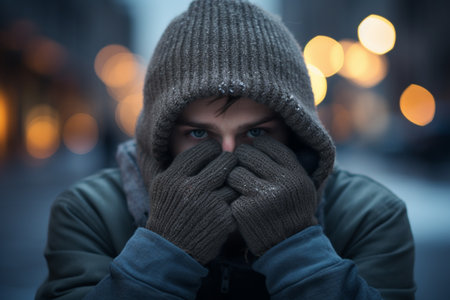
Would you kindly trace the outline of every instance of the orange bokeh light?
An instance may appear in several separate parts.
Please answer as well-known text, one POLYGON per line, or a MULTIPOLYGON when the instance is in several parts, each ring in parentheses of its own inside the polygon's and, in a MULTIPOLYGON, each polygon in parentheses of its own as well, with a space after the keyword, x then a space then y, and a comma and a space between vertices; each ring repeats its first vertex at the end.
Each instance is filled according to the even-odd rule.
POLYGON ((33 70, 41 74, 48 75, 53 74, 57 72, 61 69, 65 62, 67 55, 65 49, 60 45, 56 42, 47 38, 41 37, 37 37, 32 40, 29 44, 27 48, 25 56, 25 60, 28 66, 33 70))
POLYGON ((119 126, 123 132, 132 137, 134 134, 136 124, 139 114, 142 109, 143 105, 143 99, 142 94, 134 94, 127 97, 125 99, 118 103, 116 110, 116 121, 119 126))
POLYGON ((49 116, 40 116, 32 120, 31 120, 26 129, 26 146, 28 153, 32 156, 36 158, 43 159, 49 157, 55 153, 59 146, 59 128, 57 120, 49 116))
POLYGON ((344 54, 345 58, 343 67, 340 69, 339 74, 347 78, 354 83, 366 88, 373 87, 386 77, 388 70, 388 65, 386 57, 377 55, 364 48, 360 43, 349 40, 342 40, 341 44, 344 50, 344 54))
POLYGON ((25 121, 25 142, 28 153, 33 157, 41 159, 47 158, 54 154, 58 148, 60 143, 60 139, 59 120, 57 112, 53 108, 48 105, 37 105, 27 113, 25 121))
POLYGON ((92 116, 88 114, 82 113, 77 113, 72 116, 65 122, 63 130, 63 140, 65 145, 73 152, 77 154, 83 154, 87 153, 93 149, 97 143, 98 139, 98 128, 96 120, 92 116))
POLYGON ((107 61, 109 59, 113 56, 120 53, 129 53, 129 51, 126 47, 119 45, 114 44, 103 47, 99 52, 98 52, 95 58, 94 67, 96 73, 99 78, 101 78, 102 69, 107 61))
POLYGON ((428 124, 433 120, 435 113, 435 101, 433 95, 429 91, 424 88, 420 86, 415 84, 411 84, 405 89, 400 98, 400 107, 401 111, 406 118, 411 122, 419 126, 424 126, 428 124))
POLYGON ((95 59, 94 67, 97 75, 107 86, 115 88, 123 87, 129 84, 139 76, 139 65, 137 57, 126 48, 119 45, 109 45, 100 50, 95 59))
POLYGON ((329 77, 337 73, 342 66, 344 61, 344 52, 342 46, 335 40, 331 38, 326 36, 318 35, 309 41, 306 45, 304 49, 304 56, 306 64, 311 64, 315 66, 327 77, 329 77))
POLYGON ((142 93, 144 85, 145 72, 141 71, 136 77, 136 78, 124 86, 118 87, 107 87, 107 91, 110 96, 116 100, 120 102, 121 101, 130 95, 142 93))
POLYGON ((0 158, 2 158, 6 153, 8 134, 8 108, 6 98, 4 94, 0 91, 0 158))
POLYGON ((112 87, 118 87, 125 86, 136 78, 138 69, 136 60, 133 54, 129 53, 119 53, 110 58, 105 64, 102 70, 101 77, 105 84, 112 87))

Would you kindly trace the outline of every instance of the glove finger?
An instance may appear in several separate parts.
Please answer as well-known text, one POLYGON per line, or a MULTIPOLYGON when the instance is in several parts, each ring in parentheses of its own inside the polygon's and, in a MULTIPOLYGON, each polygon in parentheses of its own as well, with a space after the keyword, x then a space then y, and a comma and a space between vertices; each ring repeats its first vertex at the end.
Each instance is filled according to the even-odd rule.
POLYGON ((259 178, 268 179, 272 178, 280 173, 280 165, 278 164, 266 154, 259 150, 254 147, 247 144, 242 144, 237 147, 234 153, 237 157, 239 161, 239 165, 244 167, 256 174, 259 178))
POLYGON ((229 175, 227 181, 228 185, 235 190, 241 194, 247 196, 256 195, 259 190, 263 189, 267 182, 262 179, 258 178, 255 174, 248 170, 243 167, 238 166, 233 169, 229 175))
POLYGON ((222 152, 217 158, 207 164, 195 177, 195 181, 201 186, 207 186, 209 190, 213 190, 218 188, 223 185, 226 180, 228 175, 237 164, 237 157, 233 153, 227 152, 222 152))
POLYGON ((213 192, 215 196, 218 200, 223 201, 229 205, 230 204, 240 196, 238 192, 227 186, 225 186, 221 188, 213 192))
POLYGON ((188 176, 192 176, 196 174, 206 166, 206 165, 220 154, 222 150, 220 145, 216 140, 210 139, 200 143, 176 156, 174 160, 167 170, 172 173, 175 176, 184 175, 188 176))
POLYGON ((277 163, 287 168, 291 169, 299 164, 298 160, 294 152, 288 147, 275 139, 268 136, 262 136, 255 139, 253 143, 253 146, 267 155, 273 160, 277 163))

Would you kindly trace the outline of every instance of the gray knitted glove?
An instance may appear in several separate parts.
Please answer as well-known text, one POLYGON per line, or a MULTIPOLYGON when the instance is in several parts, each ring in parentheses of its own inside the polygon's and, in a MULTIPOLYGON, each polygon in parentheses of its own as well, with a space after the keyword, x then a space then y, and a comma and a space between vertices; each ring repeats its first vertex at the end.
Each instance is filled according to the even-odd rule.
POLYGON ((314 215, 317 206, 315 186, 312 181, 298 161, 295 155, 288 147, 269 137, 265 136, 255 139, 253 146, 242 144, 235 150, 235 154, 238 158, 239 164, 230 174, 228 178, 228 184, 242 195, 231 204, 232 213, 238 223, 238 227, 251 252, 256 255, 262 255, 270 248, 285 239, 309 226, 318 224, 314 215))
POLYGON ((237 165, 237 158, 231 153, 222 151, 220 145, 214 140, 207 140, 178 155, 167 169, 156 177, 150 188, 151 200, 150 214, 146 227, 179 247, 204 265, 217 256, 222 246, 230 233, 236 229, 236 225, 231 213, 231 209, 229 203, 237 198, 238 194, 229 187, 223 186, 230 171, 237 165))

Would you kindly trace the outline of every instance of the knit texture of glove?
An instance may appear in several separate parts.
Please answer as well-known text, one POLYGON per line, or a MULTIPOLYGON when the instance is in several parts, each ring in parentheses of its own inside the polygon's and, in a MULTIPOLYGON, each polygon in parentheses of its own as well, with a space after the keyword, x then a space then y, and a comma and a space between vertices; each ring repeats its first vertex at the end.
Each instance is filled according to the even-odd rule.
POLYGON ((185 251, 202 264, 206 264, 218 255, 222 246, 230 233, 236 229, 236 225, 231 213, 230 202, 236 199, 238 195, 233 189, 224 185, 227 177, 237 163, 237 159, 231 152, 222 152, 220 144, 213 140, 207 140, 178 155, 167 169, 155 178, 150 188, 151 202, 150 213, 146 228, 155 232, 185 251))
POLYGON ((238 158, 238 165, 229 175, 228 184, 242 195, 231 204, 232 213, 238 224, 239 230, 252 253, 259 256, 278 243, 309 226, 317 224, 317 220, 314 215, 317 207, 316 189, 312 180, 298 161, 295 155, 288 147, 269 137, 265 136, 255 139, 253 145, 243 144, 237 147, 234 153, 238 158))

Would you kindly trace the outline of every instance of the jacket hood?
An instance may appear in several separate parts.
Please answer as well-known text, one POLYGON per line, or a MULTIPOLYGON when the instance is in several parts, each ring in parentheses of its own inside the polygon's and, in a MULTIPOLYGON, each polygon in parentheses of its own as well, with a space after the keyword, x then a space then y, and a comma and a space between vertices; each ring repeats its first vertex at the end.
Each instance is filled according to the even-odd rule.
POLYGON ((162 35, 148 66, 144 89, 144 106, 139 118, 136 130, 136 138, 138 145, 138 162, 145 178, 152 160, 156 160, 160 168, 165 169, 171 161, 169 153, 169 138, 179 115, 188 104, 197 99, 212 97, 246 97, 266 105, 281 116, 294 133, 300 143, 314 152, 317 158, 316 168, 310 173, 316 187, 320 187, 333 168, 335 156, 335 147, 330 137, 319 120, 316 110, 309 77, 300 47, 292 35, 279 19, 247 1, 235 0, 197 0, 192 2, 187 11, 173 20, 162 35))

